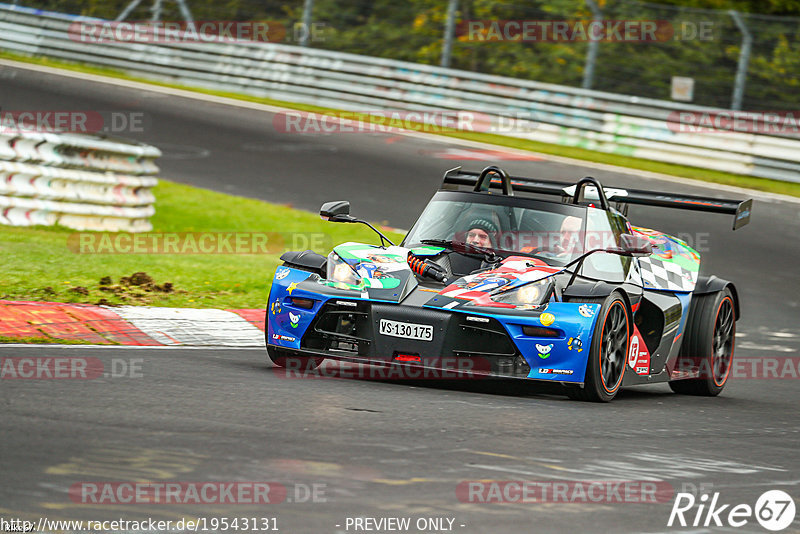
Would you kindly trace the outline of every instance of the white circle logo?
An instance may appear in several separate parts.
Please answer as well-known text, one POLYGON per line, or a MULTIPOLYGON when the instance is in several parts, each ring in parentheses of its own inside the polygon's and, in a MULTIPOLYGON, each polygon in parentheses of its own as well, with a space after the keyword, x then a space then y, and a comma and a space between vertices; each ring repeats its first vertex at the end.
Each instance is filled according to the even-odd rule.
POLYGON ((633 337, 631 340, 629 356, 628 363, 631 368, 635 368, 635 366, 638 360, 639 348, 639 342, 638 337, 633 337))
POLYGON ((778 490, 771 490, 762 494, 756 502, 755 513, 757 521, 766 529, 772 531, 779 531, 788 527, 795 519, 796 510, 794 499, 784 491, 778 490))

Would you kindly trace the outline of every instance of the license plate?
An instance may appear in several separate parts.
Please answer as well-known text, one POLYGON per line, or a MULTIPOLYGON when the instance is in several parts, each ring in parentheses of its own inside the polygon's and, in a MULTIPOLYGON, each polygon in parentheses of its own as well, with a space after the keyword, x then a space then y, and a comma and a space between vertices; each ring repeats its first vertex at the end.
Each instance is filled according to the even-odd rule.
POLYGON ((381 319, 379 325, 379 330, 380 334, 389 336, 427 341, 432 341, 434 333, 433 325, 424 325, 394 321, 385 319, 381 319))

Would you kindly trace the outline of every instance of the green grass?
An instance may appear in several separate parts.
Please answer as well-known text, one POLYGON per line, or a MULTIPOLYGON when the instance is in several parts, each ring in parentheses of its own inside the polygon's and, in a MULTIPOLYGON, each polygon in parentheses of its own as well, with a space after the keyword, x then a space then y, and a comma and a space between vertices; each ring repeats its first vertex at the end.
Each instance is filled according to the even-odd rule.
MULTIPOLYGON (((267 300, 269 286, 282 251, 268 254, 77 254, 68 248, 68 240, 76 231, 59 227, 16 227, 0 226, 0 254, 3 264, 0 274, 0 299, 88 303, 97 303, 104 299, 111 304, 132 304, 203 308, 262 308, 267 300), (170 281, 175 291, 169 293, 143 291, 134 286, 118 294, 100 290, 102 277, 110 277, 114 284, 135 272, 146 272, 158 286, 170 281), (88 294, 77 293, 73 288, 85 288, 88 294)), ((156 199, 156 213, 152 220, 155 232, 275 232, 297 234, 300 244, 309 233, 317 236, 317 252, 326 254, 332 245, 348 241, 377 243, 377 236, 363 225, 327 223, 314 214, 279 205, 224 194, 162 180, 154 189, 156 199)), ((398 243, 403 236, 390 232, 389 237, 398 243)))
MULTIPOLYGON (((88 341, 76 339, 65 339, 54 337, 15 337, 0 335, 0 344, 16 343, 23 344, 55 344, 78 345, 95 345, 95 343, 88 341)), ((108 343, 113 344, 117 343, 108 343)))
MULTIPOLYGON (((441 135, 518 149, 595 162, 704 181, 800 197, 800 184, 747 176, 655 161, 589 150, 577 147, 568 147, 485 133, 456 131, 442 131, 441 135)), ((304 111, 337 113, 334 109, 257 97, 236 93, 219 91, 167 83, 134 76, 118 70, 68 62, 42 57, 30 57, 0 50, 0 57, 30 63, 75 71, 108 76, 161 86, 193 91, 200 93, 304 111)))

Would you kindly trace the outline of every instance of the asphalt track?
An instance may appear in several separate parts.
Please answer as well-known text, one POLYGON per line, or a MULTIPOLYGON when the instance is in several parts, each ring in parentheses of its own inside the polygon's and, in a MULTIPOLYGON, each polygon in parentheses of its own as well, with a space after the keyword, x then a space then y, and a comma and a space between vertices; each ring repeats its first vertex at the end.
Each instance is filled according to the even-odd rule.
MULTIPOLYGON (((677 491, 705 485, 706 491, 719 491, 722 503, 751 503, 767 489, 782 489, 798 499, 800 464, 796 451, 799 429, 797 379, 731 381, 719 399, 679 397, 663 386, 632 388, 608 406, 577 403, 528 384, 451 381, 389 382, 346 378, 334 380, 288 379, 275 374, 260 351, 61 348, 0 348, 1 357, 70 355, 99 357, 109 367, 113 359, 142 358, 142 376, 81 381, 0 380, 3 414, 0 424, 0 512, 5 516, 95 519, 243 515, 278 516, 281 532, 344 532, 347 516, 451 517, 456 532, 646 532, 765 531, 753 521, 743 528, 667 528, 671 503, 478 504, 459 501, 456 485, 468 480, 663 480, 677 491), (78 505, 69 500, 66 489, 77 481, 112 480, 249 480, 324 485, 328 502, 275 504, 268 507, 173 505, 78 505)), ((126 134, 163 148, 162 177, 312 210, 328 199, 350 199, 355 214, 407 228, 437 187, 443 170, 460 163, 449 158, 464 146, 399 135, 355 134, 303 135, 276 132, 271 114, 0 66, 0 104, 3 110, 125 110, 145 113, 145 130, 126 134)), ((736 281, 743 303, 743 316, 738 325, 736 357, 771 358, 797 355, 800 339, 798 326, 800 226, 797 204, 756 197, 751 225, 732 233, 728 216, 650 208, 631 208, 632 222, 684 236, 704 253, 703 271, 736 281)), ((736 198, 739 194, 548 161, 500 161, 510 172, 565 180, 590 174, 607 184, 736 198)), ((465 167, 480 169, 486 162, 464 161, 465 167)))

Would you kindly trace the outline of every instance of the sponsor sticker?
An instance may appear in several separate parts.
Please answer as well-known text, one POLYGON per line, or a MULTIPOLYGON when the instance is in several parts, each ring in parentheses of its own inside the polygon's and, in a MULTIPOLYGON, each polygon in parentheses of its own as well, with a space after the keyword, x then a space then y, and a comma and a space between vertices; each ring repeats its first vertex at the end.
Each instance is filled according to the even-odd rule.
POLYGON ((538 352, 539 357, 543 359, 547 359, 550 355, 550 353, 554 345, 552 344, 545 345, 541 345, 537 343, 536 348, 538 352))
POLYGON ((270 306, 270 308, 272 315, 276 315, 280 313, 281 313, 281 306, 280 301, 277 297, 276 299, 270 306))
POLYGON ((538 372, 541 374, 567 375, 571 375, 575 372, 570 369, 558 369, 540 368, 538 372))
POLYGON ((649 374, 650 360, 650 355, 637 332, 631 339, 628 363, 637 375, 645 375, 649 374))
POLYGON ((583 351, 583 345, 582 341, 578 338, 576 338, 570 337, 568 341, 568 349, 570 350, 574 350, 579 353, 583 351))
POLYGON ((555 321, 555 317, 553 314, 549 313, 544 313, 540 315, 540 321, 543 326, 547 326, 551 325, 555 321))

